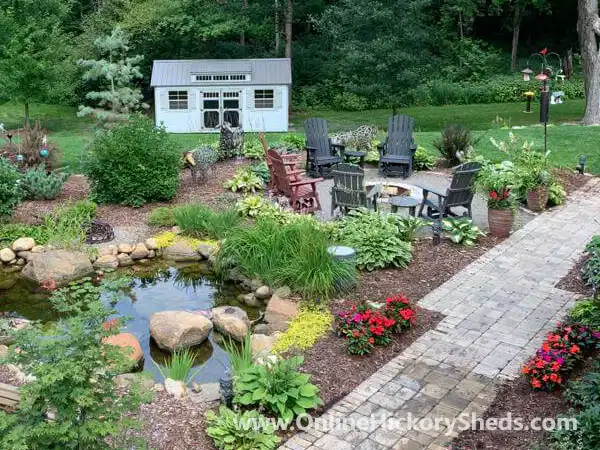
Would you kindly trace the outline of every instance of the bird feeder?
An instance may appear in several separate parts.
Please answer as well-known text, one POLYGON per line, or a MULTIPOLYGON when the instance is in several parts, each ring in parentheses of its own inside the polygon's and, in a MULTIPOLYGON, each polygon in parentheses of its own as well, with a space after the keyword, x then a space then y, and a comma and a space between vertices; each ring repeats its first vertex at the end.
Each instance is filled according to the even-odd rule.
POLYGON ((533 97, 534 99, 535 93, 531 91, 527 91, 523 94, 526 98, 526 110, 523 112, 527 113, 531 113, 532 112, 531 107, 533 97))
POLYGON ((531 77, 533 73, 533 70, 532 70, 528 67, 521 71, 523 77, 523 81, 531 81, 531 77))

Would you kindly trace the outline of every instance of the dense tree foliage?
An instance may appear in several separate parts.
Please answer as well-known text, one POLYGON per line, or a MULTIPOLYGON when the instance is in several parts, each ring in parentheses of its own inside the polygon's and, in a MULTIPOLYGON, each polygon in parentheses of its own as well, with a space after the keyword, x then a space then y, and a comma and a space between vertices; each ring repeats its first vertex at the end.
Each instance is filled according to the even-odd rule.
POLYGON ((98 87, 93 82, 81 83, 82 69, 75 64, 76 60, 95 58, 94 41, 119 26, 131 34, 130 53, 143 55, 141 88, 146 97, 150 97, 149 80, 152 60, 182 58, 227 58, 293 56, 294 106, 318 106, 353 109, 381 106, 392 107, 416 102, 421 97, 406 93, 427 84, 473 82, 507 75, 523 69, 528 55, 545 47, 564 55, 572 48, 575 53, 575 65, 578 70, 579 39, 576 31, 577 4, 568 0, 333 0, 41 0, 0 0, 0 78, 3 88, 0 97, 24 102, 41 100, 74 103, 85 100, 85 93, 98 87))

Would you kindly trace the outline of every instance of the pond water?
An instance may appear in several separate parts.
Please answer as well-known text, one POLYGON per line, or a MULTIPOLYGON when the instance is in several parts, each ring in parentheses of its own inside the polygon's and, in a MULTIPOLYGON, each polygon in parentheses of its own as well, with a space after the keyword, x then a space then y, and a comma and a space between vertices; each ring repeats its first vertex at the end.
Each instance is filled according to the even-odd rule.
MULTIPOLYGON (((163 263, 156 263, 135 272, 119 271, 119 274, 126 274, 132 278, 130 288, 123 292, 116 303, 108 305, 108 299, 104 299, 107 306, 113 307, 119 315, 130 319, 123 330, 134 334, 139 340, 145 356, 143 369, 152 373, 158 381, 162 378, 155 364, 163 364, 171 355, 159 349, 150 337, 149 322, 153 313, 166 310, 204 311, 218 305, 236 305, 246 310, 251 320, 257 317, 258 311, 239 303, 236 298, 239 292, 232 284, 222 283, 215 278, 205 264, 201 263, 185 265, 170 266, 163 263)), ((0 312, 7 311, 29 319, 50 322, 56 320, 57 316, 49 303, 47 294, 30 290, 30 286, 17 276, 0 273, 0 312)), ((208 339, 201 345, 193 349, 196 353, 196 368, 201 368, 194 380, 200 382, 216 382, 221 377, 228 362, 227 354, 221 345, 222 335, 213 331, 208 339)))

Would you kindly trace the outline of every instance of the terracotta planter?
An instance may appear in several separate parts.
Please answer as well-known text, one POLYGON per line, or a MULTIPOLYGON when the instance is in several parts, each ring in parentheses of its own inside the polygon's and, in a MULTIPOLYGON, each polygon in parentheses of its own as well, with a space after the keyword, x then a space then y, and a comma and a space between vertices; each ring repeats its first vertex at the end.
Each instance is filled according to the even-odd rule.
POLYGON ((527 207, 532 211, 538 212, 544 210, 548 201, 548 187, 544 186, 528 192, 527 197, 527 207))
POLYGON ((491 235, 498 237, 505 237, 509 236, 512 226, 514 222, 514 209, 488 209, 488 217, 489 231, 491 235))

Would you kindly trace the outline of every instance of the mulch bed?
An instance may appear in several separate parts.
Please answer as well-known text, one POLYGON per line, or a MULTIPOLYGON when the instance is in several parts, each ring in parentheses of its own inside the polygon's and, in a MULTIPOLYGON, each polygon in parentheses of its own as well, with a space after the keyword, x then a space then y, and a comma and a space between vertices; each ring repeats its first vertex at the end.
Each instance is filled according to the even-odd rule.
POLYGON ((585 284, 581 277, 581 270, 589 257, 587 255, 583 255, 577 263, 572 268, 566 276, 564 277, 557 283, 556 287, 560 289, 590 297, 593 295, 593 290, 585 284))
POLYGON ((13 386, 17 386, 17 387, 22 385, 22 381, 20 377, 18 377, 14 370, 7 365, 0 365, 0 383, 8 384, 13 386))
POLYGON ((564 187, 568 195, 569 195, 578 189, 584 186, 591 178, 591 177, 584 175, 578 173, 572 170, 566 169, 556 169, 555 174, 559 181, 564 187))
MULTIPOLYGON (((510 412, 513 419, 518 417, 523 419, 523 424, 528 425, 532 419, 537 417, 546 418, 555 418, 568 412, 571 407, 562 395, 563 391, 559 390, 551 392, 537 391, 533 390, 524 376, 502 386, 490 407, 484 415, 482 419, 507 417, 510 412)), ((526 450, 534 448, 544 448, 550 437, 549 431, 525 429, 520 431, 498 430, 470 430, 461 432, 452 444, 451 450, 526 450)), ((588 370, 592 369, 596 356, 588 358, 575 373, 568 378, 573 380, 579 377, 588 370)))

